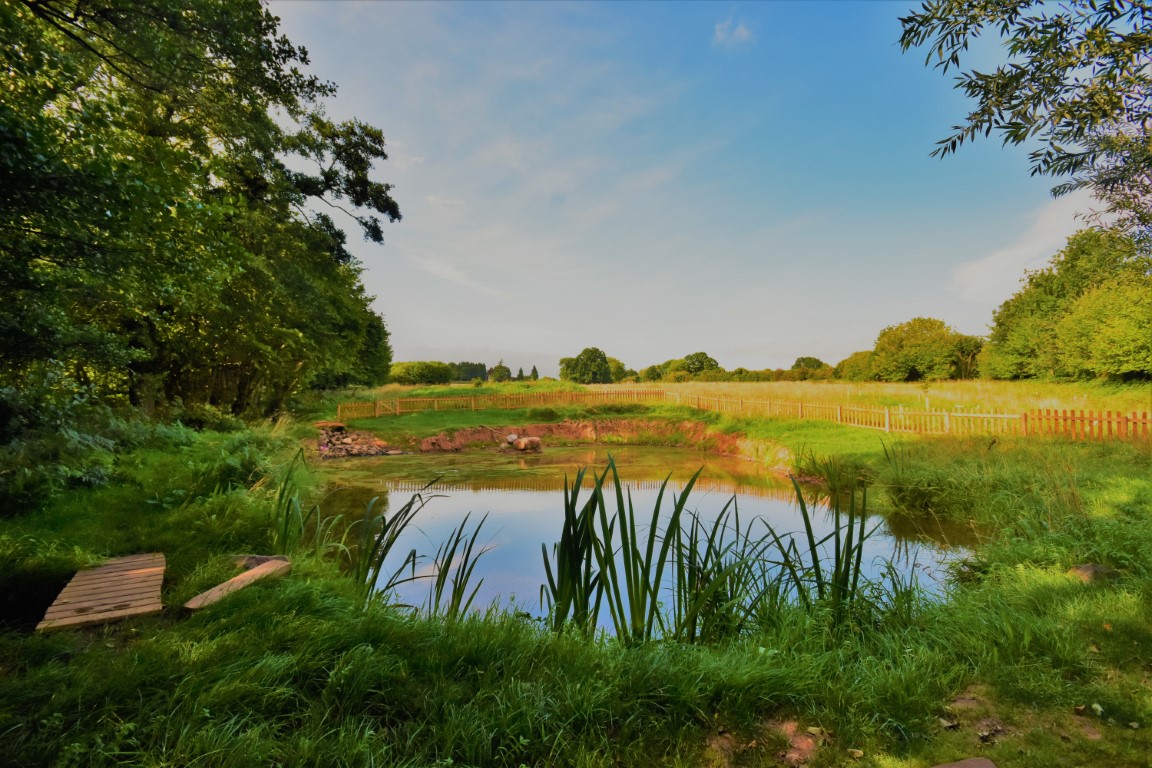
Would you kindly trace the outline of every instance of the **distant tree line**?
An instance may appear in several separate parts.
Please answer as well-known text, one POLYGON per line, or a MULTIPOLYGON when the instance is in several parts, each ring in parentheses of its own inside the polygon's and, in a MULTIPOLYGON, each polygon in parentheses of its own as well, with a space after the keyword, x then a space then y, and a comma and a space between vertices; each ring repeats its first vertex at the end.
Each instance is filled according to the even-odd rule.
POLYGON ((1143 241, 1113 230, 1088 229, 1075 234, 1045 268, 1025 274, 1022 287, 995 311, 988 338, 960 333, 937 318, 919 317, 882 329, 872 349, 855 352, 832 367, 814 356, 799 357, 790 369, 726 370, 708 353, 698 352, 633 371, 593 346, 560 361, 560 378, 581 383, 720 381, 737 382, 827 380, 906 382, 982 378, 1001 379, 1103 379, 1121 381, 1152 379, 1152 257, 1142 246, 1143 241))
POLYGON ((511 381, 535 381, 540 378, 536 366, 532 366, 530 374, 525 374, 521 367, 516 375, 512 374, 510 368, 501 360, 490 369, 484 363, 472 362, 407 361, 392 364, 390 382, 407 385, 432 385, 447 384, 451 382, 490 381, 497 383, 511 381))

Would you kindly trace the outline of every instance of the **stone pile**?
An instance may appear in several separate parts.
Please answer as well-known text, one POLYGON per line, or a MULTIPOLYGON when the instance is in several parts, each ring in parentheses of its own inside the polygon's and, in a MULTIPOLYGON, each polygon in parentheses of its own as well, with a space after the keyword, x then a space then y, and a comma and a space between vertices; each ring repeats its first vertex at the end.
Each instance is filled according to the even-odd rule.
POLYGON ((318 448, 320 457, 324 459, 360 456, 400 455, 403 451, 390 447, 383 441, 371 434, 351 431, 345 425, 335 422, 321 422, 316 425, 319 429, 318 448))

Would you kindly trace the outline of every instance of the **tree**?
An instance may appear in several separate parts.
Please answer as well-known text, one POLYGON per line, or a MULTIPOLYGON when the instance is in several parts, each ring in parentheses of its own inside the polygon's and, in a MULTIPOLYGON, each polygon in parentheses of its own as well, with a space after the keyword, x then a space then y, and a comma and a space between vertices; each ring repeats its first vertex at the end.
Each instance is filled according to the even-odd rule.
POLYGON ((397 363, 392 366, 392 379, 395 383, 407 385, 437 385, 449 383, 452 379, 453 370, 450 364, 436 361, 413 361, 397 363))
POLYGON ((520 367, 516 375, 515 380, 518 381, 525 381, 525 375, 522 367, 520 367))
POLYGON ((807 370, 811 371, 820 370, 829 366, 818 358, 812 357, 798 357, 792 366, 790 370, 807 370))
POLYGON ((1147 172, 1147 127, 1152 119, 1152 72, 1147 65, 1147 52, 1152 44, 1152 12, 1146 2, 1068 0, 1056 6, 1033 0, 1012 0, 991 3, 978 0, 927 0, 919 11, 900 19, 903 28, 900 43, 903 50, 927 46, 926 60, 945 73, 960 69, 961 56, 973 41, 990 28, 1006 39, 1009 59, 991 72, 961 71, 955 86, 977 102, 963 124, 953 126, 951 135, 940 141, 935 156, 953 153, 967 141, 996 131, 1007 145, 1039 140, 1040 146, 1030 153, 1033 174, 1074 175, 1073 187, 1089 183, 1107 168, 1137 160, 1147 172), (1141 154, 1130 156, 1110 150, 1100 139, 1135 127, 1141 154))
POLYGON ((873 354, 870 349, 853 353, 837 364, 834 368, 834 374, 835 378, 851 381, 866 381, 874 379, 872 368, 872 358, 873 354))
POLYGON ((530 380, 535 381, 539 381, 539 376, 537 368, 535 365, 533 365, 530 372, 529 376, 530 380))
POLYGON ((459 362, 450 364, 453 368, 453 381, 471 381, 475 379, 479 379, 483 380, 487 378, 487 367, 484 363, 472 362, 459 362))
POLYGON ((1055 327, 1055 335, 1059 344, 1058 361, 1061 369, 1071 376, 1125 379, 1152 379, 1152 274, 1130 274, 1115 278, 1091 289, 1077 299, 1055 327))
POLYGON ((256 0, 90 0, 11 0, 0 5, 0 62, 8 76, 0 116, 0 279, 6 299, 0 311, 0 384, 28 385, 51 369, 64 371, 93 396, 123 398, 147 409, 158 399, 208 402, 234 410, 276 409, 291 390, 312 383, 382 379, 390 359, 387 334, 360 282, 360 269, 344 246, 344 234, 328 216, 310 212, 313 204, 338 206, 360 224, 366 239, 382 241, 381 216, 396 222, 401 215, 387 185, 370 178, 373 161, 386 159, 382 133, 355 120, 335 123, 324 118, 321 102, 335 87, 301 72, 307 54, 278 34, 277 19, 256 0))
POLYGON ((497 383, 511 381, 512 375, 509 367, 505 365, 502 359, 493 368, 488 371, 488 380, 497 383))
POLYGON ((719 363, 704 352, 696 352, 683 357, 683 369, 689 374, 694 376, 706 371, 710 371, 721 370, 719 363))
POLYGON ((959 377, 962 355, 972 356, 972 347, 979 344, 979 340, 956 332, 940 320, 933 318, 915 318, 907 322, 886 328, 879 334, 870 359, 870 366, 873 376, 884 381, 940 380, 959 377))
POLYGON ((634 375, 634 372, 631 372, 622 361, 612 357, 608 357, 607 360, 609 365, 611 380, 614 383, 622 381, 631 374, 634 375))
POLYGON ((561 358, 560 363, 560 379, 583 384, 598 383, 612 383, 612 376, 608 359, 604 352, 597 348, 586 348, 574 358, 561 358))
POLYGON ((1010 379, 1074 375, 1061 361, 1072 359, 1060 351, 1061 341, 1056 332, 1057 327, 1082 295, 1108 282, 1130 276, 1138 276, 1152 270, 1152 259, 1138 252, 1132 240, 1117 234, 1095 230, 1085 230, 1070 237, 1064 249, 1055 255, 1047 267, 1027 274, 1022 288, 995 310, 988 343, 979 356, 980 375, 1000 379, 1010 379))

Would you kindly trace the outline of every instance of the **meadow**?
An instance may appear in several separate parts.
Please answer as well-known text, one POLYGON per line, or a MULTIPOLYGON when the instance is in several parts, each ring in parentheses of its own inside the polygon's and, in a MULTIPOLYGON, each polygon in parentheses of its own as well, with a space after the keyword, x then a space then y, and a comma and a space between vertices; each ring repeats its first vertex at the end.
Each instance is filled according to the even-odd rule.
MULTIPOLYGON (((823 479, 850 519, 852 504, 862 504, 910 524, 936 517, 976 525, 983 538, 956 569, 944 599, 931 599, 913 583, 889 579, 852 585, 851 557, 828 561, 820 581, 804 551, 765 557, 712 539, 716 547, 667 551, 666 569, 700 575, 697 607, 648 592, 647 611, 631 614, 665 545, 644 534, 648 510, 631 510, 611 493, 591 508, 558 494, 551 578, 541 575, 556 610, 543 622, 498 606, 464 610, 468 579, 440 584, 442 599, 416 611, 364 591, 369 564, 355 550, 387 524, 366 513, 369 529, 309 512, 324 481, 324 464, 295 458, 314 433, 303 419, 221 433, 160 426, 118 459, 109 485, 66 493, 42 512, 0 519, 0 594, 5 594, 5 624, 0 639, 0 763, 15 765, 777 765, 790 748, 788 722, 820 744, 809 764, 919 768, 979 754, 1005 767, 1050 764, 1135 766, 1147 764, 1146 728, 1152 723, 1152 457, 1146 444, 1061 439, 892 438, 823 422, 751 420, 694 411, 713 431, 737 432, 786 447, 800 472, 823 479), (34 606, 79 567, 133 551, 164 551, 169 561, 163 616, 116 625, 42 635, 28 632, 34 606), (232 573, 229 554, 290 553, 295 573, 282 582, 257 585, 193 616, 176 606, 232 573), (605 573, 603 600, 618 601, 622 623, 612 635, 589 632, 578 608, 594 595, 587 567, 605 573), (634 545, 614 555, 579 532, 613 522, 628 530, 634 545), (1067 572, 1086 562, 1102 566, 1087 584, 1067 572), (706 555, 693 564, 680 559, 692 550, 706 555)), ((453 428, 453 419, 598 418, 620 415, 575 409, 551 414, 501 412, 416 414, 357 425, 415 435, 453 428)), ((677 421, 694 416, 690 408, 631 409, 627 417, 677 421)), ((314 400, 308 419, 331 414, 335 400, 314 400)), ((680 529, 687 541, 695 526, 684 516, 680 529)))

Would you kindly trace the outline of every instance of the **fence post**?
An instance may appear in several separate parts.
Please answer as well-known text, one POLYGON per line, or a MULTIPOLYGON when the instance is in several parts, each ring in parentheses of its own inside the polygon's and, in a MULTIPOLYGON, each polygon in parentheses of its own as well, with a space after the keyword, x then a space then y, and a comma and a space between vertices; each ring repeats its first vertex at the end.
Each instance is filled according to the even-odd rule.
POLYGON ((803 419, 803 409, 804 405, 803 402, 799 402, 801 403, 798 403, 798 417, 799 419, 803 419))
POLYGON ((842 405, 837 404, 837 423, 843 423, 842 412, 842 405))
POLYGON ((395 411, 395 415, 399 416, 401 412, 400 402, 400 398, 398 398, 394 401, 395 411))
POLYGON ((944 431, 947 435, 951 432, 950 427, 950 412, 944 411, 944 431))
POLYGON ((1020 418, 1021 428, 1021 432, 1024 436, 1028 436, 1029 432, 1028 413, 1024 411, 1020 418))
POLYGON ((891 415, 889 407, 885 407, 885 432, 891 432, 891 415))

